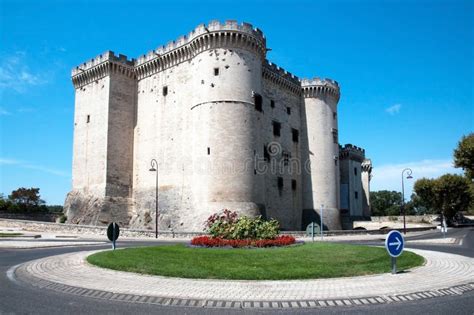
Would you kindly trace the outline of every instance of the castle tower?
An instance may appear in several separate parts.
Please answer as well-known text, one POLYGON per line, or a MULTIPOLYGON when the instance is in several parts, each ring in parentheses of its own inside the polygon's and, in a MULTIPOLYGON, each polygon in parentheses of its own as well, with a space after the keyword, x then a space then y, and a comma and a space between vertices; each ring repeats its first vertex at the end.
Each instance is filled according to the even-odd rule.
POLYGON ((307 219, 313 217, 315 211, 319 217, 320 206, 324 205, 323 222, 329 229, 341 229, 339 206, 339 170, 338 159, 339 153, 338 134, 337 106, 340 96, 338 83, 332 80, 315 78, 311 80, 302 80, 303 98, 302 115, 305 119, 302 123, 303 136, 308 154, 303 170, 303 225, 309 223, 307 219))
POLYGON ((72 80, 75 90, 74 149, 72 190, 67 196, 65 204, 68 220, 71 223, 100 225, 114 221, 124 224, 128 224, 128 205, 131 192, 131 182, 134 114, 135 112, 136 84, 133 66, 133 61, 128 61, 126 56, 121 55, 115 56, 113 52, 108 51, 72 70, 72 80))
POLYGON ((254 161, 257 154, 263 157, 262 147, 259 143, 259 133, 257 121, 263 115, 261 111, 262 101, 262 67, 266 52, 265 39, 261 31, 246 23, 240 24, 234 21, 227 21, 223 24, 213 21, 206 26, 202 25, 196 29, 193 48, 197 50, 193 60, 194 66, 192 70, 195 74, 192 85, 194 93, 190 110, 192 117, 192 148, 194 169, 205 167, 205 172, 193 172, 194 199, 196 211, 195 215, 200 222, 211 214, 226 208, 237 211, 242 215, 254 216, 260 214, 259 208, 264 202, 264 176, 255 172, 254 161))
POLYGON ((372 163, 370 159, 366 159, 362 162, 361 166, 362 174, 361 172, 362 188, 364 193, 363 196, 363 203, 362 207, 363 212, 363 216, 367 218, 371 216, 370 195, 370 181, 372 177, 372 163))
POLYGON ((341 193, 340 192, 341 198, 340 207, 343 224, 343 228, 351 229, 352 227, 351 222, 355 219, 362 219, 364 216, 364 204, 366 196, 363 186, 363 179, 364 173, 362 165, 365 159, 365 150, 351 144, 346 144, 345 146, 340 148, 339 161, 340 159, 341 193))

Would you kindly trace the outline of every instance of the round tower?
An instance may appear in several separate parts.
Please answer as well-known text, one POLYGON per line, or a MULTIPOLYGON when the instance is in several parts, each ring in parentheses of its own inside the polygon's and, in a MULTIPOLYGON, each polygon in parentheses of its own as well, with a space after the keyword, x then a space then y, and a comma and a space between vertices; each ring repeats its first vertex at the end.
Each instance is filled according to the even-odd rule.
POLYGON ((304 186, 303 197, 303 210, 308 211, 315 211, 319 214, 322 204, 324 208, 323 215, 323 224, 330 229, 341 229, 339 206, 339 159, 337 106, 340 96, 338 83, 332 80, 315 78, 310 80, 301 80, 304 100, 302 114, 305 119, 303 126, 305 141, 308 152, 308 158, 305 164, 303 175, 304 186))
POLYGON ((196 221, 200 224, 211 214, 226 208, 238 212, 242 215, 254 216, 260 214, 259 208, 264 202, 264 185, 263 176, 255 173, 254 160, 259 148, 257 122, 261 115, 262 89, 262 66, 266 52, 265 39, 261 31, 246 23, 240 24, 234 21, 226 21, 225 23, 213 22, 198 27, 192 34, 195 38, 193 48, 196 52, 192 62, 194 71, 192 88, 194 93, 190 110, 192 117, 192 154, 194 166, 193 183, 196 221))

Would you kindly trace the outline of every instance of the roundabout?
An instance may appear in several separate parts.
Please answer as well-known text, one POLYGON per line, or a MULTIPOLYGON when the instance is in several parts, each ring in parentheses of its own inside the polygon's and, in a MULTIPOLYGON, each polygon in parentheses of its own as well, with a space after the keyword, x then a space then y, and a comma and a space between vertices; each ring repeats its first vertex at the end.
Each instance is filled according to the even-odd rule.
MULTIPOLYGON (((198 279, 251 280, 286 280, 331 278, 355 276, 384 273, 390 271, 390 262, 384 249, 375 247, 315 242, 317 243, 304 243, 283 247, 255 248, 203 248, 180 245, 139 248, 128 248, 116 251, 103 251, 87 257, 87 261, 95 266, 121 271, 126 271, 145 274, 198 279)), ((405 270, 424 264, 424 258, 408 251, 399 258, 399 270, 405 270)))
POLYGON ((40 289, 48 289, 64 293, 106 300, 165 305, 214 308, 305 308, 368 305, 420 300, 443 296, 458 295, 474 289, 474 269, 472 258, 445 253, 410 249, 415 253, 424 257, 426 261, 425 265, 394 276, 389 273, 366 276, 309 280, 265 280, 261 281, 243 280, 218 280, 188 279, 154 276, 110 270, 92 266, 86 261, 86 257, 99 251, 84 251, 53 256, 31 261, 11 268, 8 272, 11 278, 21 282, 26 282, 40 289))

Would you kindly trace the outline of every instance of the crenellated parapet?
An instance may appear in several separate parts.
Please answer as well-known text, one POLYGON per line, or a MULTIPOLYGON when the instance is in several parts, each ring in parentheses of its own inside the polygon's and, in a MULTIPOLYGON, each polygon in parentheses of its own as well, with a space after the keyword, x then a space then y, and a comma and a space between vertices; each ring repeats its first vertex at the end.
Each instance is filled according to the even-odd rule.
POLYGON ((262 74, 263 78, 269 80, 274 83, 298 95, 302 94, 301 93, 301 86, 298 77, 272 63, 265 59, 262 70, 262 74))
POLYGON ((339 145, 339 159, 341 160, 346 159, 355 160, 362 163, 365 159, 365 150, 359 147, 355 146, 351 144, 347 144, 343 147, 339 145))
POLYGON ((134 67, 135 59, 128 60, 127 56, 120 54, 117 56, 111 51, 107 51, 98 56, 72 69, 72 81, 75 88, 79 88, 90 83, 100 79, 112 73, 118 73, 131 78, 135 78, 135 72, 134 67))
POLYGON ((340 90, 338 82, 330 79, 326 79, 314 78, 312 79, 302 79, 301 82, 304 98, 309 98, 318 97, 322 95, 328 95, 332 96, 336 98, 336 102, 338 102, 340 97, 340 90))
POLYGON ((144 78, 151 75, 190 59, 204 51, 217 48, 238 48, 253 51, 264 60, 266 55, 266 40, 261 30, 254 28, 250 23, 242 23, 240 24, 233 20, 228 20, 223 23, 216 21, 211 21, 208 25, 202 24, 197 27, 187 35, 181 37, 138 58, 136 62, 136 72, 139 79, 144 78))
POLYGON ((372 163, 370 159, 364 159, 364 160, 361 165, 361 168, 362 172, 366 172, 370 175, 372 171, 372 163))

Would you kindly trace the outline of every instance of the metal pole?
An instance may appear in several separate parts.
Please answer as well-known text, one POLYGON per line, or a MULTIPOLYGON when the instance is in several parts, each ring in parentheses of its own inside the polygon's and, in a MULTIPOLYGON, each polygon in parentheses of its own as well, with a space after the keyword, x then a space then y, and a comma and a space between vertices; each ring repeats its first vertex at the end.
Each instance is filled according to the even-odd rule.
POLYGON ((395 257, 391 257, 392 273, 392 274, 396 274, 397 272, 396 263, 396 259, 395 257))
POLYGON ((112 226, 113 229, 112 234, 112 240, 113 238, 112 245, 112 249, 115 250, 116 248, 115 233, 115 223, 113 223, 112 226))
POLYGON ((447 238, 446 237, 447 228, 446 219, 444 215, 444 212, 442 212, 442 226, 443 238, 447 238))
POLYGON ((156 172, 155 194, 155 238, 158 238, 158 220, 159 216, 158 211, 159 207, 158 206, 158 163, 156 159, 152 159, 151 162, 151 167, 149 170, 149 171, 156 172), (156 169, 155 167, 156 165, 156 169))
POLYGON ((406 214, 405 207, 404 190, 404 172, 406 171, 408 175, 407 178, 407 179, 411 179, 412 178, 411 173, 412 175, 412 171, 410 168, 406 168, 402 170, 402 175, 401 173, 402 179, 402 203, 403 221, 403 229, 405 236, 406 234, 406 214))
POLYGON ((158 206, 158 165, 156 162, 156 184, 155 189, 156 187, 155 196, 155 238, 158 238, 158 216, 159 218, 158 211, 159 207, 158 206))
POLYGON ((404 235, 406 235, 406 218, 405 214, 404 199, 404 181, 403 170, 402 173, 402 203, 403 221, 403 225, 404 235))
POLYGON ((314 242, 314 222, 311 222, 311 230, 312 242, 314 242))
POLYGON ((321 241, 323 241, 323 232, 324 230, 323 225, 324 227, 323 222, 323 210, 324 206, 325 205, 321 204, 320 217, 321 221, 320 219, 321 227, 320 226, 321 235, 321 241))

